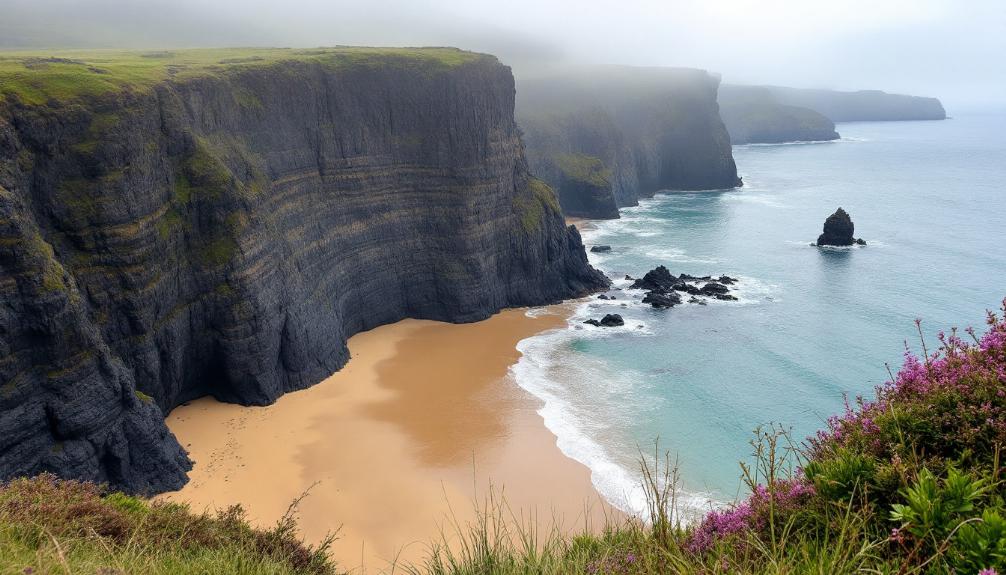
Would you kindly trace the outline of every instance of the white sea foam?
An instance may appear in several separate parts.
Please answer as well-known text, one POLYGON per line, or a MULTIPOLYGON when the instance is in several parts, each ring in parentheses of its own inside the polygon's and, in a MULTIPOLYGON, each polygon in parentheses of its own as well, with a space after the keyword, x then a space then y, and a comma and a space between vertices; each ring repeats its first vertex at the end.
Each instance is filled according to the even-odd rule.
POLYGON ((845 140, 845 138, 838 138, 840 139, 826 140, 789 141, 787 142, 763 143, 756 143, 738 144, 733 147, 740 148, 774 147, 785 146, 812 145, 829 144, 833 144, 845 140))
POLYGON ((754 193, 758 190, 750 190, 743 193, 729 194, 724 196, 724 200, 734 202, 743 202, 759 204, 777 208, 785 208, 789 207, 780 202, 776 196, 760 193, 754 193))
POLYGON ((713 265, 719 264, 720 260, 713 258, 689 256, 685 251, 678 248, 668 247, 648 247, 643 249, 643 254, 648 257, 663 261, 667 261, 681 263, 693 263, 713 265))
MULTIPOLYGON (((599 398, 603 404, 614 405, 624 409, 625 418, 646 406, 626 404, 635 396, 637 401, 652 402, 653 398, 642 398, 633 393, 634 382, 640 380, 639 374, 627 373, 614 374, 598 359, 580 356, 570 362, 569 347, 574 339, 586 337, 617 337, 619 329, 599 328, 584 330, 574 323, 589 312, 589 305, 580 305, 568 327, 543 333, 521 341, 516 345, 522 356, 510 369, 510 375, 516 383, 543 402, 542 408, 538 411, 547 427, 557 438, 557 445, 565 455, 586 465, 591 471, 592 482, 597 490, 610 504, 627 513, 644 517, 647 509, 641 478, 633 465, 625 463, 625 457, 618 457, 604 441, 617 432, 617 426, 628 426, 629 421, 611 421, 618 418, 600 416, 596 409, 605 407, 596 403, 599 398), (599 394, 616 397, 620 400, 606 402, 599 394)), ((687 523, 718 504, 709 494, 681 492, 679 496, 681 519, 687 523)))
POLYGON ((753 277, 747 276, 737 276, 738 282, 731 286, 731 294, 739 299, 735 302, 721 302, 717 301, 717 303, 729 303, 747 305, 762 303, 769 301, 774 302, 782 301, 780 295, 781 291, 778 285, 765 282, 753 277))
MULTIPOLYGON (((657 262, 700 264, 717 273, 731 271, 718 269, 724 263, 714 258, 691 255, 679 248, 648 240, 644 246, 618 245, 617 238, 632 236, 644 238, 662 235, 666 221, 657 212, 683 197, 663 195, 641 201, 639 206, 623 209, 621 219, 602 221, 581 233, 586 244, 612 244, 611 252, 589 253, 590 263, 612 276, 615 300, 588 299, 579 302, 565 327, 524 339, 517 346, 522 355, 510 371, 513 381, 543 402, 539 414, 554 435, 561 452, 589 467, 594 486, 609 503, 628 513, 644 516, 647 508, 635 451, 626 450, 636 442, 629 434, 635 419, 666 400, 660 393, 646 390, 648 378, 629 369, 612 370, 604 358, 576 351, 573 346, 577 342, 615 338, 653 337, 657 323, 674 313, 655 314, 640 302, 645 292, 628 288, 633 281, 624 279, 624 273, 615 274, 610 264, 627 255, 649 258, 657 262), (626 321, 624 326, 612 328, 591 326, 582 322, 590 318, 598 319, 608 313, 620 313, 626 321)), ((778 287, 743 275, 730 289, 739 301, 724 301, 702 298, 710 306, 755 304, 778 299, 778 287)), ((677 495, 682 521, 693 520, 719 504, 713 495, 699 492, 682 492, 677 495)), ((764 201, 767 195, 759 194, 753 201, 764 201)), ((744 190, 733 195, 741 196, 750 191, 744 190)), ((628 270, 635 275, 643 270, 628 270)))
POLYGON ((535 318, 552 315, 555 315, 555 312, 548 307, 534 307, 528 308, 525 312, 525 316, 529 318, 535 318))

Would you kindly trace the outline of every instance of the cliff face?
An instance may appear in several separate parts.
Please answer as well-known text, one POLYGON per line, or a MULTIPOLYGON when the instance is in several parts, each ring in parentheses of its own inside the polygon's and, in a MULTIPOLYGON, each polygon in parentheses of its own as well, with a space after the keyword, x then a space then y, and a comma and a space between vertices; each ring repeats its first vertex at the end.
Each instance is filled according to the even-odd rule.
POLYGON ((635 205, 640 197, 650 197, 660 190, 694 190, 732 188, 740 184, 731 152, 729 137, 720 118, 716 99, 719 80, 700 70, 602 67, 520 79, 518 90, 518 121, 524 130, 532 171, 558 189, 564 211, 571 215, 601 218, 617 217, 617 206, 635 205), (594 165, 593 171, 570 170, 570 158, 578 159, 574 166, 594 165), (592 179, 592 185, 585 188, 581 183, 592 179), (604 176, 586 179, 583 174, 604 176))
POLYGON ((781 104, 808 108, 822 114, 835 122, 862 121, 946 120, 946 113, 940 101, 934 98, 885 93, 877 90, 869 90, 850 92, 814 89, 801 89, 771 86, 767 88, 781 104))
POLYGON ((588 264, 576 229, 566 226, 552 190, 530 176, 513 114, 514 88, 511 73, 493 58, 448 50, 360 54, 316 53, 309 58, 211 68, 211 73, 170 74, 139 89, 124 88, 65 99, 28 102, 25 93, 9 94, 0 106, 0 286, 3 298, 0 329, 0 478, 51 470, 63 475, 105 481, 129 491, 161 491, 182 486, 189 463, 160 415, 186 400, 209 394, 228 402, 268 404, 284 393, 315 384, 348 361, 346 339, 354 333, 407 317, 463 322, 483 319, 504 307, 542 304, 589 293, 608 281, 588 264))
POLYGON ((835 140, 841 136, 835 131, 835 123, 823 115, 810 109, 781 104, 767 88, 754 86, 744 86, 722 85, 719 91, 720 114, 734 144, 765 143, 776 143, 802 141, 818 141, 835 140))

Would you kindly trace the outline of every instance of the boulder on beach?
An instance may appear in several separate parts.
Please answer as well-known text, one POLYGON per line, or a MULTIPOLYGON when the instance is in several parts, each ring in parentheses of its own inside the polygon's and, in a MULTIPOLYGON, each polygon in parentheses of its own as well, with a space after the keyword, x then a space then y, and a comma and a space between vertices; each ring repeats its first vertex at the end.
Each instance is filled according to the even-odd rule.
POLYGON ((832 215, 827 218, 824 224, 823 232, 819 237, 816 244, 818 246, 850 246, 854 244, 863 245, 867 245, 863 239, 854 239, 854 225, 848 213, 840 207, 832 215))

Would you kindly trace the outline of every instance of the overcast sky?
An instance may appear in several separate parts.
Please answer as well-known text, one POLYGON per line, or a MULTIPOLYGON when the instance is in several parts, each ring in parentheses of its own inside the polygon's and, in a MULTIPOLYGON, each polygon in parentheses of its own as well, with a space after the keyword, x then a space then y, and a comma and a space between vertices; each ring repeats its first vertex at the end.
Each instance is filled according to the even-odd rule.
POLYGON ((0 0, 0 47, 124 47, 147 48, 242 45, 301 46, 336 45, 450 45, 495 53, 518 68, 526 60, 561 60, 574 62, 701 67, 721 74, 726 82, 854 89, 873 88, 942 98, 949 109, 996 105, 1006 108, 1006 0, 495 0, 165 0, 0 0))

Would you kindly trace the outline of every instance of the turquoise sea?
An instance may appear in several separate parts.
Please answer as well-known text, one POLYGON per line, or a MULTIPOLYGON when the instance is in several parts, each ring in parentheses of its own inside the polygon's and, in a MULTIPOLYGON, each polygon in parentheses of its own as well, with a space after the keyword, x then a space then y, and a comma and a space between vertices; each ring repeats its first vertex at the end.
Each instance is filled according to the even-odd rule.
POLYGON ((544 401, 541 413, 564 452, 592 468, 594 483, 607 499, 625 510, 639 510, 643 504, 637 485, 639 449, 652 451, 654 439, 678 458, 688 502, 697 510, 735 498, 740 489, 738 461, 748 458, 753 428, 772 421, 790 428, 799 440, 818 430, 829 415, 842 411, 845 397, 868 392, 888 378, 885 363, 897 370, 907 344, 919 348, 914 319, 922 318, 924 331, 933 341, 938 330, 983 324, 986 309, 998 309, 1006 290, 1006 115, 971 115, 940 122, 849 123, 837 126, 843 139, 828 143, 737 146, 733 150, 745 186, 731 191, 662 194, 584 232, 585 244, 611 244, 610 254, 591 254, 592 263, 611 277, 637 276, 662 263, 675 274, 740 276, 736 293, 742 300, 655 310, 638 302, 642 294, 616 290, 614 302, 595 300, 580 305, 568 328, 533 337, 518 344, 524 355, 512 371, 517 383, 544 401), (832 249, 811 248, 827 216, 841 206, 850 213, 867 247, 832 249), (618 312, 626 318, 625 328, 593 328, 582 320, 618 312))

